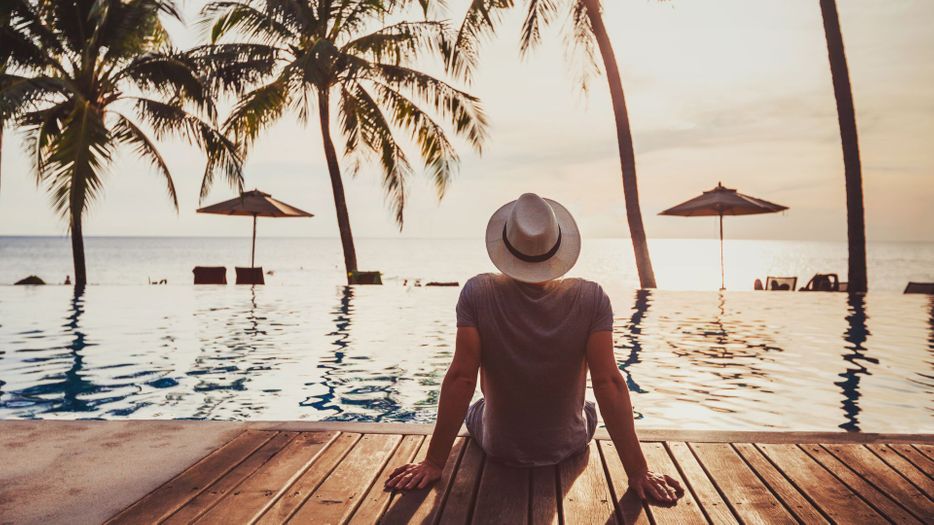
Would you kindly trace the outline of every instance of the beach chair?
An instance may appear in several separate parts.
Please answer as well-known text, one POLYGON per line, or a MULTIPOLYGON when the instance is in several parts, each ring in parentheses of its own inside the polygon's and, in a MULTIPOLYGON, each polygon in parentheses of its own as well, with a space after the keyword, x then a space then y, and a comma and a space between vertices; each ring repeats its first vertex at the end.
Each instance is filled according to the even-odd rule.
POLYGON ((905 294, 925 294, 934 295, 934 282, 909 282, 906 287, 904 291, 905 294))
POLYGON ((241 285, 265 285, 263 270, 262 267, 235 267, 236 277, 236 284, 241 285))
POLYGON ((811 279, 806 286, 801 288, 801 291, 815 291, 834 292, 840 290, 840 282, 837 274, 833 273, 826 274, 816 273, 811 279))
POLYGON ((381 276, 381 272, 377 271, 361 271, 349 272, 349 284, 364 285, 382 285, 381 276))
POLYGON ((195 285, 218 284, 227 284, 226 273, 226 267, 218 267, 196 266, 193 270, 195 285))
POLYGON ((797 281, 797 277, 784 277, 768 276, 766 282, 765 291, 794 291, 797 281))

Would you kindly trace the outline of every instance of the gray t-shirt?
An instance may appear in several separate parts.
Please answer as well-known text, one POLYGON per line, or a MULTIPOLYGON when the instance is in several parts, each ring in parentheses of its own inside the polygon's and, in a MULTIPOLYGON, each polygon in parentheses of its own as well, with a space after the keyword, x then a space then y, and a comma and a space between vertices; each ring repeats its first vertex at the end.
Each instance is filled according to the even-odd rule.
POLYGON ((456 309, 458 327, 477 327, 481 341, 481 387, 485 400, 482 429, 484 436, 477 436, 487 454, 508 463, 533 466, 555 464, 583 449, 589 438, 583 413, 586 383, 586 343, 591 333, 612 330, 613 316, 610 301, 599 284, 582 279, 570 278, 552 281, 540 286, 522 283, 501 274, 480 274, 465 282, 456 309))

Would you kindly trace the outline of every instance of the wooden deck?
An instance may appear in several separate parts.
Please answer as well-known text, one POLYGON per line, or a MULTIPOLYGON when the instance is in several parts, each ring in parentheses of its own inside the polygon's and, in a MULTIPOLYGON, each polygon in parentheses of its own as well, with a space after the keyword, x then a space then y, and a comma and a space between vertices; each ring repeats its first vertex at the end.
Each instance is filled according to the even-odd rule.
POLYGON ((650 466, 679 479, 688 490, 675 506, 645 505, 626 492, 627 480, 616 451, 605 435, 591 443, 588 451, 555 467, 512 469, 488 460, 468 436, 459 436, 441 481, 429 489, 405 493, 385 492, 381 482, 394 466, 424 457, 428 444, 427 436, 402 426, 387 427, 340 425, 316 430, 250 428, 111 519, 109 523, 426 523, 649 523, 934 523, 934 445, 930 436, 877 436, 837 434, 689 433, 643 432, 643 447, 650 466))

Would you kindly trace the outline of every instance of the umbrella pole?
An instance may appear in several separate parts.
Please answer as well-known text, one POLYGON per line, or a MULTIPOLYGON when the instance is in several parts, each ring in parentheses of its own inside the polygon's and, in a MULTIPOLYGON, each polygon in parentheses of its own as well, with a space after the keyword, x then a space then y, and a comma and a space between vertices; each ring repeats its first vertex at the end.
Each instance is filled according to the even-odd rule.
POLYGON ((720 245, 720 255, 721 277, 721 290, 725 290, 724 258, 723 235, 723 215, 721 212, 719 215, 719 223, 720 245))
MULTIPOLYGON (((255 268, 255 254, 256 232, 257 214, 253 214, 253 231, 252 240, 251 263, 251 268, 255 268)), ((721 226, 721 238, 722 236, 722 224, 721 226)))

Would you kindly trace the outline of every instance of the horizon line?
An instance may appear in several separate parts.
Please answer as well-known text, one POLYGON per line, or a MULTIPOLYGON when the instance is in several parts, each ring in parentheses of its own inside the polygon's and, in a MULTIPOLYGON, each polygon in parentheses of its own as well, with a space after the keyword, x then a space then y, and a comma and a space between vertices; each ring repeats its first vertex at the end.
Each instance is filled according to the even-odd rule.
MULTIPOLYGON (((251 235, 144 235, 84 235, 85 239, 95 238, 104 239, 251 239, 251 235)), ((444 237, 440 236, 403 237, 368 236, 355 236, 355 240, 393 240, 397 241, 418 240, 483 240, 482 236, 471 237, 463 236, 444 237)), ((848 240, 820 239, 757 238, 733 238, 723 240, 727 242, 737 241, 774 242, 805 242, 846 244, 848 240)), ((36 238, 69 240, 69 234, 6 234, 0 233, 0 239, 19 239, 36 238)), ((340 236, 305 236, 267 235, 261 238, 272 239, 340 240, 340 236)), ((909 239, 907 240, 867 240, 867 244, 886 243, 925 244, 934 244, 934 239, 929 240, 919 239, 909 239)), ((704 240, 717 241, 717 237, 661 237, 651 237, 647 240, 704 240)), ((631 240, 631 237, 602 236, 594 236, 589 239, 600 240, 631 240)))

